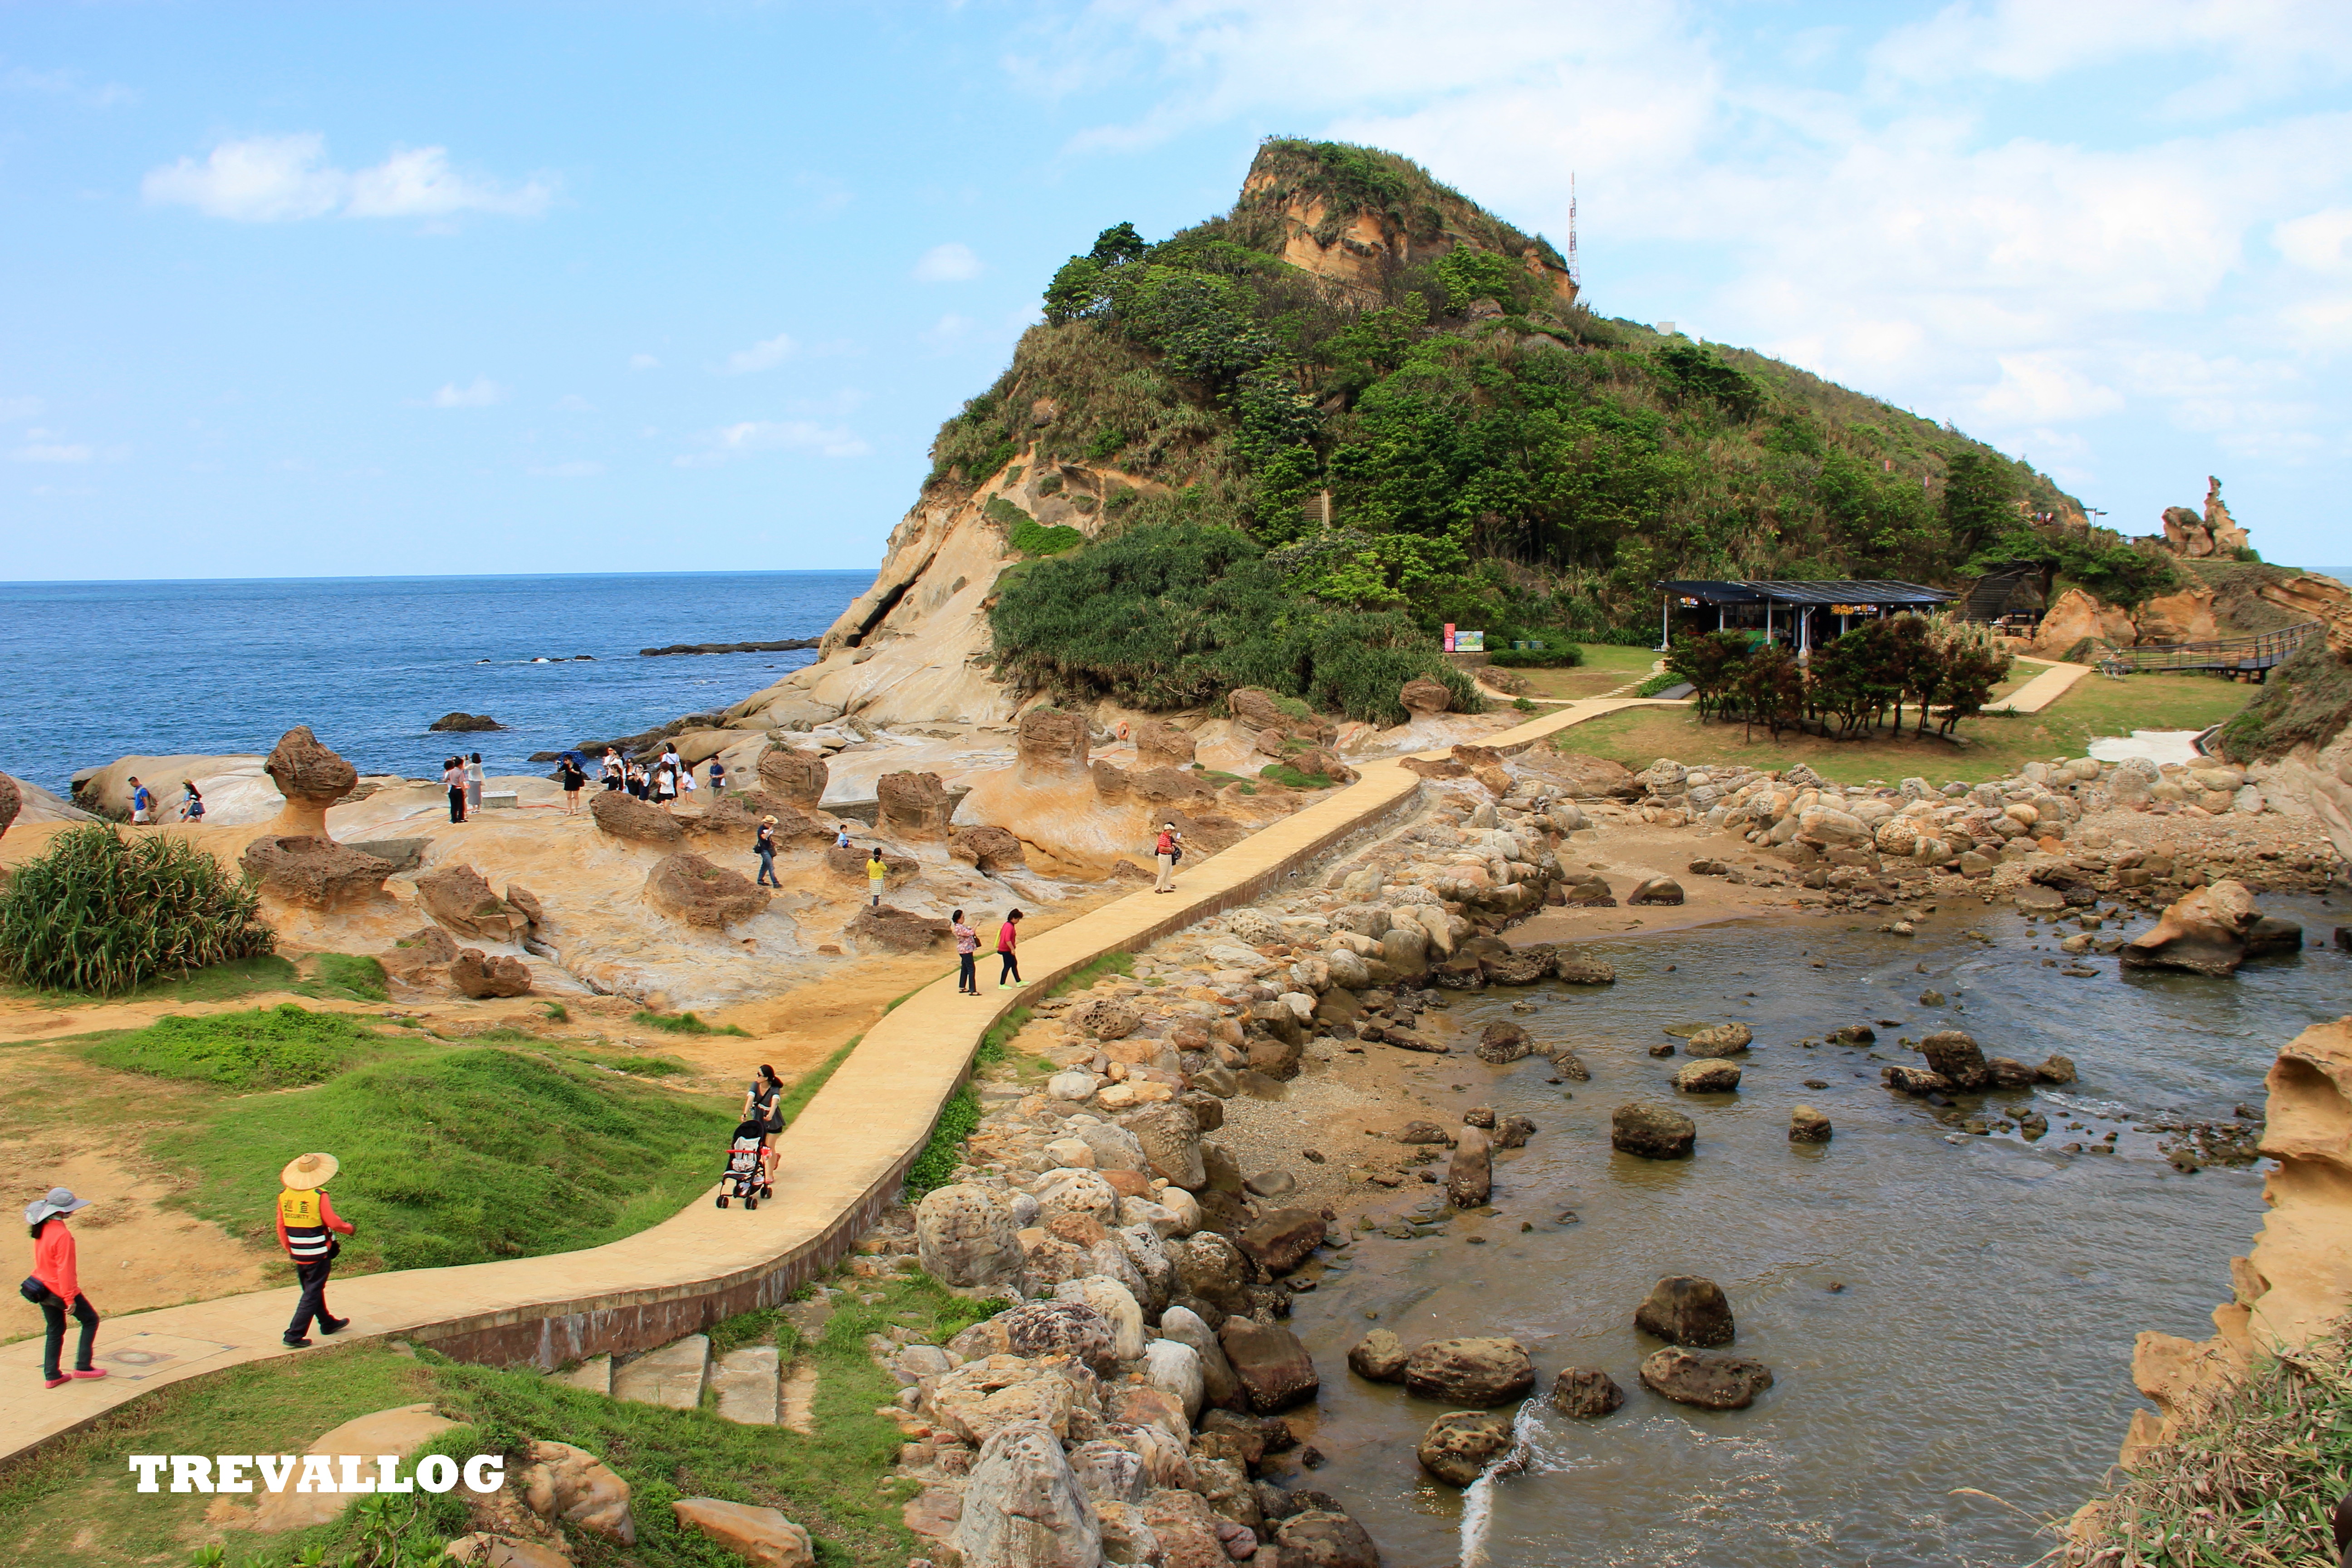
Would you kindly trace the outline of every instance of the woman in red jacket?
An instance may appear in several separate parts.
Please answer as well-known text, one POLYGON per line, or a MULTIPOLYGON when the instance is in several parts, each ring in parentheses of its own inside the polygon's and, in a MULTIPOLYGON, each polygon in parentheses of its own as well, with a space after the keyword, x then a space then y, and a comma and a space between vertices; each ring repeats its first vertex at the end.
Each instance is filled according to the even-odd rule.
POLYGON ((998 935, 997 951, 1001 961, 999 990, 1014 988, 1021 981, 1017 959, 1018 923, 1024 919, 1023 911, 1016 908, 1011 910, 1001 926, 998 935))
POLYGON ((100 1319, 79 1289, 75 1242, 63 1216, 89 1205, 64 1187, 57 1187, 25 1211, 34 1246, 35 1264, 31 1278, 45 1292, 38 1300, 47 1321, 44 1371, 46 1388, 56 1388, 74 1379, 103 1378, 108 1373, 91 1366, 94 1338, 100 1319), (59 1368, 68 1311, 80 1325, 74 1368, 68 1373, 59 1368))

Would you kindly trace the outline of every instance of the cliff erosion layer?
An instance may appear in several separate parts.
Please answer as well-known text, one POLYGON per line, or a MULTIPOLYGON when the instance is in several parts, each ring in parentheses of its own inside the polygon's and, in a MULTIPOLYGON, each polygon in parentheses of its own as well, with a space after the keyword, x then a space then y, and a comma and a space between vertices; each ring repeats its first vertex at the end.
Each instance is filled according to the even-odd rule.
POLYGON ((2352 1016, 2311 1026, 2281 1050, 2267 1078, 2267 1122, 2260 1151, 2280 1163, 2264 1186, 2269 1213, 2249 1255, 2231 1261, 2232 1299, 2213 1311, 2217 1334, 2201 1342, 2150 1331, 2137 1337, 2133 1362, 2133 1380, 2160 1413, 2136 1412, 2118 1461, 2129 1468, 2149 1447, 2173 1439, 2199 1398, 2244 1376, 2257 1355, 2290 1352, 2309 1343, 2352 1310, 2352 1016))

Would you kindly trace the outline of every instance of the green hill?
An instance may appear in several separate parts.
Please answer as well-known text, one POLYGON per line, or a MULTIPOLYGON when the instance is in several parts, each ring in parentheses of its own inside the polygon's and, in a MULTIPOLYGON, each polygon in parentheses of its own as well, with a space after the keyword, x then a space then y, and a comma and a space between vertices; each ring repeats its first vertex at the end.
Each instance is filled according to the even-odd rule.
POLYGON ((1264 143, 1234 209, 1153 244, 1122 222, 1059 269, 1006 372, 940 429, 926 493, 971 491, 1012 466, 1066 470, 1087 531, 1040 529, 1003 500, 1015 546, 1036 555, 1007 574, 992 615, 1000 669, 1030 684, 1161 707, 1196 700, 1234 676, 1366 716, 1399 717, 1389 677, 1406 668, 1435 668, 1433 635, 1442 623, 1584 641, 1648 637, 1656 577, 1896 577, 1950 584, 1973 558, 2061 542, 2085 574, 2111 569, 2168 580, 2170 571, 2104 532, 2083 544, 2081 507, 2043 476, 1968 436, 1763 355, 1597 315, 1578 300, 1552 245, 1493 217, 1406 159, 1366 147, 1275 139, 1264 143), (1341 647, 1395 655, 1367 661, 1341 647))

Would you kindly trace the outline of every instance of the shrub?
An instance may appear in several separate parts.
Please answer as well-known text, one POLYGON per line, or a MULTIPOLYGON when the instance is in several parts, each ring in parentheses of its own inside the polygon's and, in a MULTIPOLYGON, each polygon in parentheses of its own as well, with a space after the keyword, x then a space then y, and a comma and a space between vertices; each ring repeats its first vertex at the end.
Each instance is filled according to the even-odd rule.
POLYGON ((1580 646, 1571 643, 1552 647, 1527 649, 1507 648, 1495 650, 1488 655, 1490 664, 1507 668, 1557 668, 1579 667, 1584 663, 1583 650, 1580 646))
POLYGON ((668 1015, 648 1010, 640 1010, 632 1015, 633 1022, 670 1033, 695 1035, 730 1035, 749 1037, 749 1032, 737 1026, 710 1026, 690 1011, 674 1015, 668 1015))
POLYGON ((969 1088, 960 1089, 943 1107, 930 1139, 909 1169, 904 1184, 908 1201, 916 1200, 951 1181, 963 1142, 979 1124, 982 1108, 969 1088))
POLYGON ((2279 757, 2299 744, 2325 747, 2352 719, 2352 664, 2334 654, 2322 636, 2310 637, 2291 658, 2270 673, 2262 690, 2247 707, 2224 722, 2219 742, 2231 762, 2243 763, 2279 757))
POLYGON ((289 1002, 277 1007, 196 1016, 167 1016, 142 1029, 96 1041, 83 1047, 82 1056, 97 1065, 163 1078, 210 1083, 242 1090, 291 1088, 320 1082, 339 1072, 360 1049, 377 1043, 379 1036, 343 1015, 310 1012, 289 1002))
POLYGON ((0 896, 0 975, 38 989, 116 996, 159 976, 269 954, 276 936, 259 919, 257 893, 207 854, 179 838, 148 835, 127 839, 107 824, 90 822, 61 833, 47 851, 18 868, 0 896))
POLYGON ((318 955, 314 968, 318 984, 331 990, 341 990, 361 1000, 381 1002, 387 999, 387 975, 380 961, 373 956, 323 952, 318 955))

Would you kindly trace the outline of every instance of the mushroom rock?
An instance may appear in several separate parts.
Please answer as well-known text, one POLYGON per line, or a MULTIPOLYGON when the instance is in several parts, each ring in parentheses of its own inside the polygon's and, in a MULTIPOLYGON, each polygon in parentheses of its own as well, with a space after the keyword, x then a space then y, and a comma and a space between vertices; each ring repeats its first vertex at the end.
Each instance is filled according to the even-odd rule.
POLYGON ((1138 797, 1155 805, 1213 796, 1214 792, 1193 773, 1185 768, 1162 764, 1128 774, 1128 787, 1138 797))
MULTIPOLYGON (((827 870, 862 883, 868 879, 867 865, 872 847, 845 847, 828 845, 824 853, 827 870)), ((920 863, 912 858, 886 847, 882 851, 886 868, 886 879, 894 879, 919 874, 920 863)))
POLYGON ((1125 799, 1129 793, 1130 775, 1107 760, 1097 759, 1091 763, 1090 771, 1097 796, 1105 803, 1115 803, 1125 799))
POLYGON ((881 775, 877 784, 878 831, 913 838, 939 838, 946 836, 954 805, 937 773, 898 772, 881 775))
POLYGON ((830 777, 827 764, 819 753, 772 745, 761 753, 755 767, 763 790, 800 806, 813 807, 819 805, 830 777))
POLYGON ((717 867, 698 853, 679 852, 664 858, 647 877, 644 894, 656 907, 694 926, 720 929, 761 913, 767 908, 769 893, 736 872, 717 867))
POLYGON ((598 829, 617 838, 649 844, 676 843, 684 837, 687 828, 686 820, 620 791, 606 790, 596 793, 590 802, 590 814, 598 829))
POLYGON ((1085 770, 1088 763, 1088 729, 1084 716, 1049 707, 1036 707, 1023 713, 1018 725, 1017 752, 1018 765, 1024 775, 1066 773, 1085 770))
POLYGON ((450 964, 451 982, 459 992, 469 998, 481 999, 521 995, 531 992, 532 980, 528 967, 519 959, 505 955, 486 956, 479 949, 467 948, 459 951, 450 964))
POLYGON ((920 952, 950 936, 952 929, 947 921, 926 917, 888 905, 861 907, 855 917, 844 927, 842 936, 862 944, 870 942, 898 952, 920 952))
POLYGON ((239 858, 242 868, 265 889, 288 901, 317 910, 328 910, 374 897, 381 889, 383 879, 395 869, 391 862, 322 837, 270 835, 253 840, 239 858))
POLYGON ((297 726, 286 732, 268 758, 265 770, 287 802, 270 827, 277 836, 329 838, 325 815, 328 807, 352 792, 357 782, 356 768, 318 740, 308 726, 297 726))
POLYGON ((1139 770, 1157 767, 1187 768, 1195 761, 1195 742, 1192 735, 1170 723, 1157 720, 1145 720, 1135 728, 1134 736, 1139 770))
POLYGON ((950 830, 949 852, 953 858, 968 863, 985 874, 1007 867, 1025 866, 1025 851, 1019 837, 1005 828, 990 826, 952 826, 950 830))
POLYGON ((2157 924, 2120 950, 2120 964, 2126 968, 2168 968, 2217 976, 2231 975, 2247 954, 2250 935, 2263 918, 2248 889, 2240 882, 2226 879, 2193 891, 2167 909, 2157 924))
POLYGON ((419 875, 415 879, 420 904, 436 922, 458 935, 500 942, 517 940, 529 925, 528 918, 498 897, 485 879, 468 864, 462 863, 419 875))
POLYGON ((1453 695, 1444 684, 1424 677, 1407 681, 1399 691, 1399 701, 1414 718, 1446 712, 1452 708, 1453 695))

